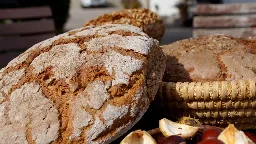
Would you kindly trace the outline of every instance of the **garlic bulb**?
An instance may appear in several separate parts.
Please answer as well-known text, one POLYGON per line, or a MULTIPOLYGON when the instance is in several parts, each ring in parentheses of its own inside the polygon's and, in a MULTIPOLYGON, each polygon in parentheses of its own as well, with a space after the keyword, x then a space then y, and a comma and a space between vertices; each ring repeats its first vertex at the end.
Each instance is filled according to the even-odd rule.
POLYGON ((160 130, 163 134, 163 135, 167 137, 172 135, 176 135, 181 136, 181 137, 187 139, 185 138, 190 138, 194 136, 198 130, 200 128, 195 126, 190 126, 188 125, 175 122, 172 121, 165 118, 164 118, 159 121, 159 126, 160 130))
POLYGON ((222 131, 218 137, 218 139, 225 143, 226 144, 254 144, 244 133, 243 131, 239 131, 234 125, 235 124, 229 124, 229 126, 222 131))
POLYGON ((120 144, 157 144, 157 143, 151 135, 145 131, 139 130, 135 130, 137 131, 134 131, 129 134, 122 140, 120 144))

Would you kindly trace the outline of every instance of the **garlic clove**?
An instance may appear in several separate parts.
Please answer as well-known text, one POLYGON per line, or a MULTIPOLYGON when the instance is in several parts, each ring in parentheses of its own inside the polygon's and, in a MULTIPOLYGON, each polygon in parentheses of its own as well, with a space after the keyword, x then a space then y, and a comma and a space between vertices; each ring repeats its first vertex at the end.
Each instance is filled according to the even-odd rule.
POLYGON ((168 137, 174 135, 176 135, 181 136, 181 137, 186 139, 189 138, 193 137, 199 129, 199 127, 186 125, 187 124, 182 124, 175 122, 172 121, 165 118, 164 118, 159 121, 159 126, 160 130, 163 134, 164 136, 168 137))
POLYGON ((145 131, 139 130, 135 130, 137 131, 134 131, 129 134, 122 140, 120 144, 157 144, 157 143, 151 135, 145 131))
POLYGON ((220 134, 218 137, 218 139, 222 141, 226 144, 254 144, 244 133, 243 131, 239 131, 234 125, 235 124, 229 124, 229 126, 224 129, 220 134))

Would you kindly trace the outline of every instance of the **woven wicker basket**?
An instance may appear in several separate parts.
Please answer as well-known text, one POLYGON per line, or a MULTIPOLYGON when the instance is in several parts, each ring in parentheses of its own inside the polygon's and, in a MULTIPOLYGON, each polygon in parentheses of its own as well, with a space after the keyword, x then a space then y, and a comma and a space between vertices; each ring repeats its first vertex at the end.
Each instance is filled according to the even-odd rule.
POLYGON ((163 82, 157 96, 160 100, 163 108, 168 111, 164 113, 167 114, 170 119, 175 119, 179 118, 183 116, 188 116, 192 117, 197 118, 203 123, 207 125, 213 125, 221 127, 226 127, 230 123, 235 124, 237 128, 242 129, 256 129, 256 95, 255 80, 240 80, 238 81, 231 81, 199 82, 192 82, 176 83, 168 82, 170 83, 163 82))

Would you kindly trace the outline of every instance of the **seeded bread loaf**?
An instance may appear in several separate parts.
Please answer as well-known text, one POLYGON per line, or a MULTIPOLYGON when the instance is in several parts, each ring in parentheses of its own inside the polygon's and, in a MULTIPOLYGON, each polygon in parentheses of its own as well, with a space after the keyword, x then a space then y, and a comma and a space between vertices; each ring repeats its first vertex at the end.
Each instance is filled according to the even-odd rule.
POLYGON ((256 39, 249 39, 235 38, 223 35, 213 35, 211 36, 206 36, 198 38, 182 40, 168 45, 163 46, 164 51, 167 56, 167 62, 166 69, 163 80, 173 82, 188 82, 195 81, 199 82, 214 81, 224 81, 248 79, 256 79, 256 39))
POLYGON ((0 144, 21 143, 51 144, 82 143, 89 144, 98 143, 109 143, 124 133, 134 125, 142 116, 147 109, 151 101, 154 97, 161 81, 165 66, 165 56, 157 41, 149 37, 138 28, 130 25, 118 25, 113 24, 96 27, 85 27, 73 30, 46 40, 35 45, 13 60, 4 68, 0 72, 0 144))
POLYGON ((161 40, 165 31, 165 28, 164 23, 160 16, 159 16, 155 13, 149 10, 144 8, 139 8, 141 9, 127 9, 109 14, 105 14, 99 17, 84 24, 84 26, 97 26, 111 23, 112 24, 127 24, 132 25, 138 27, 151 37, 155 38, 153 39, 161 40))

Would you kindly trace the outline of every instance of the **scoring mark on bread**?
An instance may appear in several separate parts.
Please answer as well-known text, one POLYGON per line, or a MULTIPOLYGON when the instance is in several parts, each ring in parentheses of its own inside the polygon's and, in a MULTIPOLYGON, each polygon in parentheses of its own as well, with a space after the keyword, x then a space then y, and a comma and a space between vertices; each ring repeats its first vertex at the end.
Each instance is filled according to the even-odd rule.
POLYGON ((93 125, 92 125, 90 130, 86 132, 87 142, 91 142, 98 138, 101 133, 107 128, 105 124, 101 121, 99 117, 96 117, 93 125))
POLYGON ((53 70, 53 75, 52 79, 58 79, 56 80, 62 79, 66 79, 67 84, 71 83, 69 81, 73 76, 76 72, 77 68, 81 66, 85 57, 85 55, 80 55, 80 48, 74 43, 70 43, 72 44, 67 44, 55 46, 48 52, 43 53, 38 56, 31 64, 34 68, 34 72, 35 74, 39 74, 45 69, 50 66, 53 67, 52 72, 53 70))
POLYGON ((111 105, 108 104, 101 116, 103 117, 103 120, 97 116, 96 116, 94 124, 93 125, 92 124, 90 128, 85 134, 87 138, 87 141, 91 141, 93 143, 97 143, 102 140, 104 140, 104 137, 108 136, 106 135, 111 135, 112 132, 116 132, 118 130, 112 125, 120 125, 120 122, 117 122, 117 120, 125 120, 121 122, 123 122, 127 120, 123 118, 127 117, 126 116, 129 110, 129 108, 130 107, 126 106, 119 107, 111 105))
POLYGON ((48 83, 44 82, 41 78, 41 80, 39 80, 43 93, 47 96, 46 97, 53 101, 55 104, 55 105, 60 113, 59 117, 60 121, 60 134, 58 138, 56 143, 66 143, 68 140, 68 136, 70 135, 71 131, 71 124, 72 122, 70 121, 71 113, 72 113, 70 108, 71 104, 71 100, 74 96, 74 94, 69 88, 70 86, 63 80, 54 80, 50 83, 48 83))
POLYGON ((77 137, 79 137, 82 131, 81 129, 84 127, 89 126, 87 125, 92 124, 93 120, 93 115, 92 115, 86 111, 85 111, 84 107, 86 107, 88 102, 88 99, 82 94, 78 94, 78 95, 75 99, 71 104, 72 113, 70 114, 72 115, 70 121, 72 121, 72 125, 73 129, 72 136, 71 134, 70 139, 77 137))
POLYGON ((108 24, 110 25, 105 25, 100 27, 96 27, 92 28, 88 27, 76 29, 66 33, 62 34, 59 35, 36 44, 30 48, 22 54, 10 62, 10 65, 6 67, 8 69, 4 71, 10 72, 21 68, 26 67, 31 64, 32 61, 41 53, 49 51, 53 46, 71 43, 78 43, 81 49, 85 50, 87 48, 86 47, 83 43, 87 41, 89 41, 94 38, 101 37, 108 35, 115 30, 119 30, 122 31, 123 29, 128 32, 129 31, 133 33, 131 33, 132 35, 131 36, 137 35, 141 35, 145 36, 145 34, 141 32, 138 28, 127 25, 126 26, 120 25, 116 25, 108 24), (95 33, 92 35, 83 35, 79 34, 79 32, 83 34, 87 32, 91 33, 95 33), (99 33, 104 35, 100 35, 96 33, 95 32, 99 31, 101 32, 99 33), (21 64, 24 63, 25 61, 25 64, 21 64))
POLYGON ((86 88, 87 85, 91 82, 95 80, 102 81, 104 81, 103 82, 112 80, 112 78, 107 71, 105 67, 101 64, 100 64, 101 59, 96 58, 94 58, 99 56, 95 55, 95 57, 88 55, 86 58, 91 60, 85 63, 79 68, 77 73, 72 79, 72 83, 77 83, 77 89, 81 89, 86 88), (98 63, 98 64, 95 63, 99 62, 98 63))

